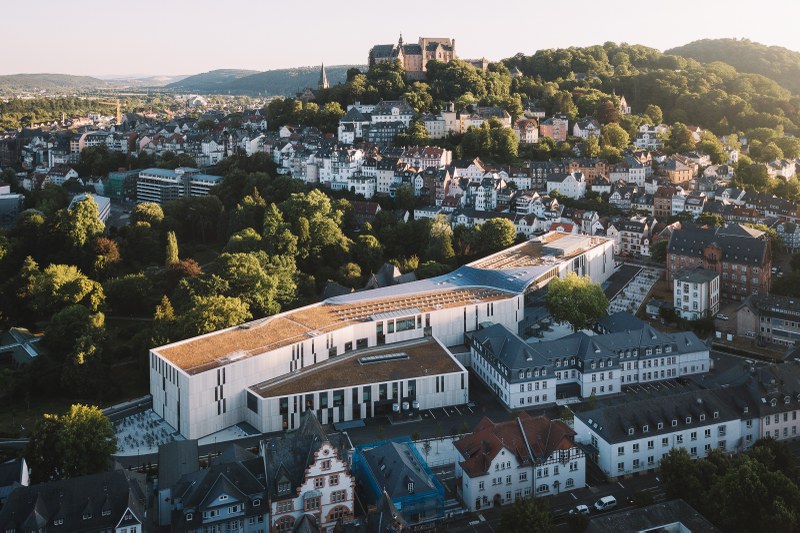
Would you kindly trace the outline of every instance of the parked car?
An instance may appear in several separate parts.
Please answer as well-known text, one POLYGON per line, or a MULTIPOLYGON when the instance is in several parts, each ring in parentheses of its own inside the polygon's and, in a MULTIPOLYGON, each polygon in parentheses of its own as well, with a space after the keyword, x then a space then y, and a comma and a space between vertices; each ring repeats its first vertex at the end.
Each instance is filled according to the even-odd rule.
POLYGON ((589 515, 590 511, 588 506, 583 504, 579 504, 569 511, 570 516, 571 515, 578 515, 576 514, 589 515))
POLYGON ((719 312, 716 316, 717 319, 725 321, 729 320, 729 318, 727 315, 720 313, 719 312))
POLYGON ((614 508, 617 504, 616 498, 612 496, 606 496, 599 499, 594 505, 595 509, 600 512, 606 511, 614 508))

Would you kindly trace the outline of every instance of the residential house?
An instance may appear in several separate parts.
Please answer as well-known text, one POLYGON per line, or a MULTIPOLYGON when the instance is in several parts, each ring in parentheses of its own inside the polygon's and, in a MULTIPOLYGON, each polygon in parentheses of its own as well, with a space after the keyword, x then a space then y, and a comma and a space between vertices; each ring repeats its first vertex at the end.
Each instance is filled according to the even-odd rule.
POLYGON ((265 532, 268 527, 266 523, 270 512, 264 459, 233 443, 229 443, 208 467, 184 474, 171 486, 159 485, 159 517, 168 516, 169 530, 177 532, 212 531, 242 531, 246 533, 265 532))
POLYGON ((571 173, 557 173, 549 175, 546 182, 547 189, 547 193, 550 194, 555 191, 562 195, 575 199, 580 199, 584 197, 586 192, 586 180, 583 174, 578 172, 571 173))
POLYGON ((786 248, 788 250, 793 253, 800 250, 800 224, 789 222, 778 223, 775 229, 778 237, 786 248))
POLYGON ((518 120, 514 125, 513 129, 519 138, 521 143, 526 144, 537 144, 539 135, 539 126, 537 120, 530 118, 524 118, 518 120))
POLYGON ((765 232, 737 224, 729 224, 723 227, 701 227, 687 223, 671 234, 667 250, 667 281, 672 282, 674 276, 678 271, 700 267, 721 273, 721 291, 723 299, 742 300, 752 294, 763 294, 769 292, 771 260, 770 243, 765 232))
POLYGON ((540 129, 539 133, 540 137, 546 137, 551 138, 558 142, 562 142, 566 140, 568 133, 568 120, 566 116, 561 114, 557 114, 540 122, 539 129, 540 129))
POLYGON ((353 462, 353 471, 360 484, 364 487, 367 503, 374 505, 378 503, 385 492, 406 522, 412 526, 423 524, 433 524, 444 518, 444 509, 445 493, 444 488, 410 440, 407 438, 368 444, 357 447, 353 462))
POLYGON ((461 499, 470 511, 475 512, 489 507, 510 504, 521 499, 556 494, 585 487, 585 454, 574 442, 574 431, 560 420, 552 420, 545 415, 532 417, 523 410, 517 419, 497 423, 486 417, 481 420, 471 433, 452 443, 459 455, 455 467, 456 489, 461 499))
POLYGON ((719 310, 720 298, 720 276, 718 272, 706 270, 702 268, 695 268, 676 272, 673 277, 673 294, 674 308, 677 315, 688 320, 696 320, 715 316, 719 310))
POLYGON ((793 297, 762 293, 748 296, 736 312, 736 330, 738 335, 758 339, 762 342, 782 346, 796 346, 800 338, 800 299, 793 297))
POLYGON ((96 533, 111 531, 118 533, 141 533, 147 529, 145 516, 148 492, 145 475, 125 470, 113 471, 26 486, 19 486, 10 493, 0 511, 0 531, 76 531, 96 533))
POLYGON ((30 471, 24 457, 21 457, 0 463, 0 511, 10 495, 16 488, 23 486, 28 486, 30 483, 30 471))
POLYGON ((262 442, 261 450, 267 474, 267 486, 268 498, 265 504, 269 505, 269 531, 296 531, 303 517, 311 516, 319 531, 332 532, 344 523, 352 520, 354 515, 355 480, 350 473, 350 459, 353 447, 345 432, 326 435, 313 412, 304 414, 300 428, 262 442))
POLYGON ((600 137, 601 125, 594 117, 586 117, 575 122, 573 126, 572 134, 573 136, 584 140, 590 137, 600 137))

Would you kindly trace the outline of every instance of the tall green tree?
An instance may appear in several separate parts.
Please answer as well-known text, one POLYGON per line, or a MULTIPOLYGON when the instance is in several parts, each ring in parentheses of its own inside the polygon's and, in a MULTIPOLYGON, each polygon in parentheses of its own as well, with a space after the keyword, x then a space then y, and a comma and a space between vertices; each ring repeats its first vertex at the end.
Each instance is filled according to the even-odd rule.
POLYGON ((85 306, 92 312, 96 312, 104 302, 105 296, 101 285, 85 276, 78 268, 72 265, 52 264, 36 275, 32 290, 33 306, 42 316, 48 316, 64 307, 74 304, 81 304, 85 306))
POLYGON ((529 533, 534 531, 545 533, 555 531, 548 503, 547 501, 541 498, 535 498, 521 499, 515 501, 513 505, 506 507, 503 511, 501 525, 502 532, 515 533, 529 533))
POLYGON ((189 309, 178 319, 178 326, 185 336, 193 336, 200 335, 240 324, 252 319, 248 304, 237 297, 215 296, 193 296, 189 309))
POLYGON ((545 301, 547 309, 556 321, 569 323, 575 331, 586 328, 595 320, 601 317, 605 314, 609 304, 608 300, 599 284, 593 283, 589 277, 585 276, 581 277, 574 273, 570 273, 564 278, 554 278, 548 283, 545 301))
POLYGON ((169 231, 167 234, 166 254, 165 265, 168 267, 175 265, 179 262, 179 254, 177 238, 174 231, 169 231))
POLYGON ((476 252, 480 255, 488 255, 508 247, 514 244, 517 234, 516 227, 511 221, 505 218, 493 218, 481 225, 477 231, 477 235, 476 252))
POLYGON ((99 210, 97 204, 91 195, 87 195, 84 199, 76 203, 70 208, 62 210, 57 213, 54 229, 64 244, 74 250, 79 250, 95 237, 103 233, 105 226, 99 217, 99 210))
POLYGON ((31 468, 32 481, 37 483, 103 472, 111 466, 111 457, 117 448, 116 437, 111 423, 98 407, 77 404, 71 406, 69 412, 63 415, 45 414, 36 426, 31 434, 25 457, 31 468))

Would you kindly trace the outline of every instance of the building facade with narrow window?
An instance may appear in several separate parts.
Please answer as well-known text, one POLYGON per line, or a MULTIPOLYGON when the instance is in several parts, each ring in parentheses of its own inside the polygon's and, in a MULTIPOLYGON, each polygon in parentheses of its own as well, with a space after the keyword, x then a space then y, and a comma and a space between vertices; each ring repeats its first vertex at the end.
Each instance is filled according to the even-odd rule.
MULTIPOLYGON (((466 386, 461 387, 461 370, 447 364, 441 373, 424 364, 426 355, 390 345, 433 336, 441 347, 463 344, 467 333, 477 331, 482 322, 501 323, 514 331, 523 317, 525 294, 545 286, 550 279, 574 272, 601 284, 614 272, 612 241, 600 237, 551 233, 502 251, 438 277, 329 298, 322 302, 150 350, 150 391, 153 398, 153 410, 187 438, 199 438, 247 420, 261 431, 281 429, 286 415, 286 427, 294 427, 287 416, 290 411, 298 415, 308 409, 306 398, 288 390, 295 386, 314 395, 312 402, 323 424, 333 422, 340 412, 328 385, 315 385, 314 366, 367 349, 385 350, 389 353, 408 352, 410 360, 378 363, 372 369, 398 364, 408 371, 399 379, 382 379, 358 373, 360 383, 345 383, 333 390, 349 389, 343 403, 366 404, 363 387, 370 385, 370 403, 381 396, 380 385, 396 383, 399 391, 387 390, 385 400, 406 397, 414 379, 418 401, 466 403, 466 386), (437 390, 433 375, 444 379, 444 392, 437 390), (281 414, 281 398, 287 398, 286 413, 281 414), (360 387, 354 402, 351 387, 360 387)), ((347 413, 341 419, 365 417, 345 408, 347 413)), ((451 358, 443 356, 432 359, 443 364, 451 358)), ((367 354, 349 359, 350 364, 367 354)))

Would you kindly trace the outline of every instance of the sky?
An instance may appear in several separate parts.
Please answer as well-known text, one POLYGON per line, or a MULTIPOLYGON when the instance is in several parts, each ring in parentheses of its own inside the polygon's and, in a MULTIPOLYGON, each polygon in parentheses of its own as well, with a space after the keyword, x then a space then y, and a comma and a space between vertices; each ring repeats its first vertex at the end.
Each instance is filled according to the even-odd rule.
POLYGON ((13 1, 3 6, 0 25, 6 46, 0 61, 0 74, 48 72, 81 75, 168 75, 191 74, 222 68, 262 70, 312 65, 365 64, 371 45, 396 43, 401 32, 406 42, 415 42, 419 36, 455 38, 458 57, 498 60, 520 53, 531 54, 539 49, 600 44, 610 41, 647 45, 662 50, 703 38, 743 38, 800 51, 800 33, 795 28, 800 6, 796 0, 690 0, 669 0, 655 3, 614 0, 543 1, 539 0, 369 0, 365 1, 295 0, 139 0, 135 2, 109 2, 105 0, 38 0, 34 4, 13 1))

